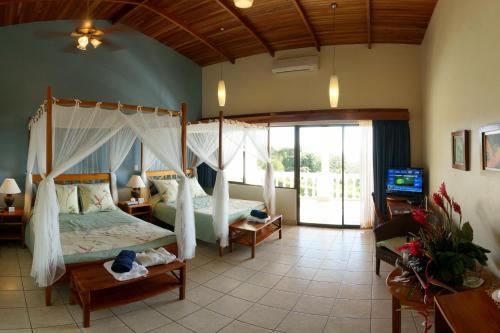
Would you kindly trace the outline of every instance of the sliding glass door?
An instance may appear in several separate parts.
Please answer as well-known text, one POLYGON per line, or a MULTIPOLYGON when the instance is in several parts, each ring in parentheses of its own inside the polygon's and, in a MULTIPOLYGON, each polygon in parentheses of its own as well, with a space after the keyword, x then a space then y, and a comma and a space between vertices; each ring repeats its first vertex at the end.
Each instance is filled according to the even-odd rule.
POLYGON ((359 127, 355 125, 337 125, 333 126, 298 126, 298 165, 296 178, 298 190, 298 214, 300 223, 307 224, 341 227, 359 227, 361 210, 360 199, 360 172, 361 138, 359 127))

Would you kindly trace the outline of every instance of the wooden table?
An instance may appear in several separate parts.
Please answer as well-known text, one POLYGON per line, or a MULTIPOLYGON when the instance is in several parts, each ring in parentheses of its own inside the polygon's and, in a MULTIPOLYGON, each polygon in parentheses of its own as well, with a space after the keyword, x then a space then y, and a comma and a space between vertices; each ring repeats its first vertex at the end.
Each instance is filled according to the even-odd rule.
POLYGON ((392 197, 388 196, 387 199, 387 205, 389 217, 391 219, 395 218, 394 217, 406 214, 410 214, 415 207, 414 207, 407 202, 407 198, 396 197, 392 197))
POLYGON ((179 288, 179 299, 185 299, 186 281, 186 265, 182 262, 177 260, 172 263, 148 267, 149 272, 147 276, 125 281, 118 281, 104 268, 102 263, 97 264, 75 269, 71 271, 70 284, 71 289, 70 298, 70 304, 75 304, 75 301, 79 303, 83 310, 83 321, 84 327, 90 327, 90 312, 142 300, 173 289, 179 288), (178 275, 174 272, 178 270, 178 275))
POLYGON ((152 217, 152 206, 151 204, 147 202, 134 204, 135 205, 127 205, 126 202, 118 202, 118 207, 123 211, 133 216, 143 219, 147 221, 151 221, 152 217))
POLYGON ((412 287, 412 283, 397 283, 393 281, 394 277, 401 275, 401 268, 397 267, 386 277, 386 283, 392 296, 392 333, 401 333, 401 305, 406 306, 419 311, 423 311, 432 310, 432 307, 424 303, 423 295, 418 287, 412 294, 410 291, 412 287))
POLYGON ((260 223, 248 222, 246 218, 241 219, 233 223, 229 227, 229 241, 230 251, 233 252, 233 243, 235 243, 251 247, 251 257, 255 259, 255 254, 256 246, 263 242, 263 241, 276 232, 279 232, 279 239, 282 239, 282 214, 272 216, 267 223, 260 223))
POLYGON ((435 333, 449 333, 447 332, 460 333, 476 332, 487 333, 496 333, 500 332, 500 310, 486 293, 482 287, 474 290, 445 295, 435 296, 435 333))

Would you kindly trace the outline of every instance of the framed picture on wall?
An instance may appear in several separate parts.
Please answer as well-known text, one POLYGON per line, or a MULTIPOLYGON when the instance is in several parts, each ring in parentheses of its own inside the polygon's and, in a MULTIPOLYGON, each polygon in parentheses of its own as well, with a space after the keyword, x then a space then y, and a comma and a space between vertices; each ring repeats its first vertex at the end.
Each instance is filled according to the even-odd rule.
POLYGON ((500 124, 493 124, 481 127, 480 131, 481 153, 481 162, 482 170, 500 171, 500 124))
POLYGON ((470 171, 470 130, 461 130, 457 131, 451 133, 452 139, 452 167, 459 170, 470 171))

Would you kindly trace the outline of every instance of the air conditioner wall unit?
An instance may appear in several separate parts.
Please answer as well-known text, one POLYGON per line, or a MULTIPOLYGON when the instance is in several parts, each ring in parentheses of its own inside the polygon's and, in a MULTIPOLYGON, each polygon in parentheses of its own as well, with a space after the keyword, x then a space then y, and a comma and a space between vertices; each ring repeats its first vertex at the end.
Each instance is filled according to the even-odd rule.
POLYGON ((294 72, 303 71, 314 71, 318 70, 319 66, 319 60, 318 56, 307 56, 303 57, 299 57, 278 59, 273 62, 272 68, 272 72, 275 74, 294 72))

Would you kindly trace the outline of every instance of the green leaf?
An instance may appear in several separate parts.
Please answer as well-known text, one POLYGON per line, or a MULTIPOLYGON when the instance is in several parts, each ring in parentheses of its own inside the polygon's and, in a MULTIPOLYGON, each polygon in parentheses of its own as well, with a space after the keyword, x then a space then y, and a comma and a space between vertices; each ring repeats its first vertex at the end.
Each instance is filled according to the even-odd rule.
POLYGON ((461 231, 461 241, 464 242, 472 242, 473 238, 473 230, 469 222, 467 222, 463 224, 461 231))

